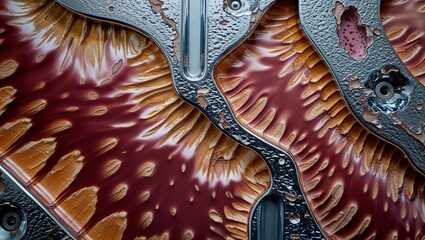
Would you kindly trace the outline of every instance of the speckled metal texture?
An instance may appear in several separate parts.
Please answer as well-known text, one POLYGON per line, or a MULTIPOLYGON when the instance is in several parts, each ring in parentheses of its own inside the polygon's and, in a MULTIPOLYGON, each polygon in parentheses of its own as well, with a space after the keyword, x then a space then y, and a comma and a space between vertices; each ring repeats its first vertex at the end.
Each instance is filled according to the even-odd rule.
POLYGON ((300 16, 302 25, 307 35, 328 64, 350 108, 360 122, 376 135, 400 147, 408 156, 411 162, 420 172, 425 173, 425 143, 424 134, 425 112, 420 106, 424 105, 425 88, 409 71, 398 57, 384 33, 384 29, 381 22, 380 9, 381 1, 321 1, 308 0, 299 2, 300 16), (387 112, 375 111, 365 104, 367 98, 375 96, 374 89, 369 89, 367 84, 369 76, 377 71, 382 71, 388 64, 396 67, 410 82, 412 89, 407 95, 409 99, 407 105, 395 111, 387 112), (339 17, 336 12, 341 5, 347 10, 350 6, 356 8, 359 19, 359 26, 366 29, 369 40, 366 55, 363 59, 357 60, 349 55, 340 44, 337 32, 339 17), (359 81, 360 85, 352 87, 353 82, 359 81))
POLYGON ((46 212, 23 191, 20 187, 16 185, 15 181, 11 179, 6 175, 0 172, 1 176, 0 183, 1 187, 0 200, 2 202, 7 202, 15 204, 23 210, 27 217, 28 223, 27 229, 25 234, 22 239, 25 240, 37 239, 38 240, 64 240, 71 239, 62 229, 59 225, 50 218, 46 212))

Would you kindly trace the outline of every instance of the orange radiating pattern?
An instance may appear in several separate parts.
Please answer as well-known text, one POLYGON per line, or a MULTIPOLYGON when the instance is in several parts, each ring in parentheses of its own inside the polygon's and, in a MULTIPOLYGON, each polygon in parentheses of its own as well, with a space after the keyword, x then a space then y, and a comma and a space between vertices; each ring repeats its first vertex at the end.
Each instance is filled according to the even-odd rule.
POLYGON ((404 155, 392 146, 368 133, 356 120, 347 108, 329 71, 304 34, 300 25, 296 1, 279 1, 265 16, 257 30, 249 39, 223 60, 217 68, 216 77, 217 83, 231 104, 233 110, 240 122, 251 131, 287 151, 293 156, 299 169, 302 186, 315 216, 324 232, 332 239, 425 239, 425 218, 424 177, 413 170, 404 155))
POLYGON ((397 1, 399 0, 387 0, 385 1, 381 1, 381 16, 385 31, 392 45, 397 53, 415 77, 425 86, 425 6, 425 2, 421 0, 397 1))
POLYGON ((182 101, 174 92, 169 67, 158 47, 146 38, 130 30, 89 21, 67 11, 53 1, 18 0, 0 2, 0 139, 1 163, 77 237, 99 239, 197 239, 201 238, 246 239, 250 208, 270 184, 267 166, 258 155, 229 139, 216 128, 197 110, 182 101))
MULTIPOLYGON (((132 31, 86 20, 67 11, 53 1, 9 0, 0 2, 0 150, 3 154, 2 164, 78 237, 100 239, 196 239, 201 238, 246 239, 250 211, 257 198, 268 188, 270 178, 265 162, 254 153, 227 138, 198 111, 178 98, 173 89, 169 67, 158 47, 146 38, 132 31)), ((217 69, 216 79, 238 118, 248 129, 292 154, 300 171, 301 183, 314 215, 327 236, 332 239, 368 238, 383 239, 424 239, 425 222, 424 178, 416 173, 398 150, 367 133, 356 121, 346 107, 326 66, 305 37, 299 24, 296 2, 280 1, 268 11, 252 37, 224 59, 217 69)), ((383 2, 382 14, 386 31, 400 56, 420 81, 424 82, 423 26, 418 20, 412 25, 401 12, 410 9, 419 17, 423 12, 423 1, 394 1, 383 2)))

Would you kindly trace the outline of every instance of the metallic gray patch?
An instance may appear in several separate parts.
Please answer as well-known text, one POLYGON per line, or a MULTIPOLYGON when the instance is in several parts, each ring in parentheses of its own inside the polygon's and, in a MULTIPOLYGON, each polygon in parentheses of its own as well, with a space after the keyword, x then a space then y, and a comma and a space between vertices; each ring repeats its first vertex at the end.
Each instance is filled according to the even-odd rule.
MULTIPOLYGON (((24 213, 26 221, 26 230, 23 235, 18 235, 14 232, 14 237, 8 239, 29 239, 52 240, 61 240, 74 239, 58 221, 41 205, 39 201, 30 195, 13 177, 9 176, 6 170, 2 167, 0 167, 0 184, 5 191, 0 192, 0 205, 9 203, 17 207, 24 213)), ((3 239, 1 235, 0 239, 3 239)))
POLYGON ((425 175, 425 144, 424 140, 425 114, 424 110, 418 110, 417 106, 424 103, 425 95, 425 88, 409 71, 394 51, 385 34, 373 34, 373 38, 368 47, 366 55, 363 59, 355 59, 341 46, 337 33, 338 18, 341 14, 332 12, 342 4, 346 9, 351 6, 356 8, 363 26, 375 30, 372 32, 384 32, 379 12, 380 0, 338 1, 326 1, 304 0, 299 2, 299 8, 302 27, 328 65, 336 80, 341 92, 356 118, 374 134, 388 141, 402 149, 410 159, 413 166, 425 175), (359 87, 353 88, 351 84, 352 79, 357 79, 361 82, 359 87))

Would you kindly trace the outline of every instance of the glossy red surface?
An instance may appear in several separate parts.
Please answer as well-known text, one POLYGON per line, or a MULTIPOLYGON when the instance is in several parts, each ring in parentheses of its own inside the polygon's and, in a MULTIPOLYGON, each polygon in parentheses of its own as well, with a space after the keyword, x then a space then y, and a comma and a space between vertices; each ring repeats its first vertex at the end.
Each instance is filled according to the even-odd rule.
POLYGON ((3 138, 1 148, 4 153, 3 165, 54 214, 76 236, 99 239, 133 239, 137 237, 186 238, 245 238, 250 207, 268 185, 268 172, 265 164, 258 156, 230 140, 209 123, 201 113, 179 99, 173 90, 168 66, 158 47, 144 37, 127 30, 88 22, 66 11, 53 2, 23 1, 17 6, 11 1, 1 2, 0 29, 0 61, 2 78, 0 82, 0 94, 8 94, 9 100, 3 105, 0 120, 0 134, 3 138), (258 175, 258 180, 249 179, 258 175))
MULTIPOLYGON (((179 99, 172 88, 168 64, 156 45, 137 33, 117 27, 87 21, 65 10, 52 1, 15 0, 0 2, 0 150, 3 154, 2 164, 78 237, 99 239, 170 238, 227 238, 246 239, 248 219, 252 205, 270 184, 266 164, 257 155, 230 140, 210 124, 202 114, 179 99)), ((328 70, 303 33, 299 24, 296 2, 279 1, 265 16, 253 36, 223 60, 217 70, 216 78, 238 118, 248 129, 291 154, 299 167, 301 184, 315 216, 326 235, 331 239, 423 239, 425 222, 424 177, 413 170, 401 152, 365 131, 348 111, 328 70)), ((386 32, 397 51, 415 76, 424 82, 423 25, 420 21, 409 22, 403 10, 422 17, 423 1, 385 1, 382 12, 386 32)))
POLYGON ((387 0, 381 2, 381 15, 385 31, 393 46, 400 57, 412 73, 421 83, 425 85, 425 6, 423 0, 415 0, 403 1, 387 0))
POLYGON ((423 230, 425 226, 424 189, 425 179, 412 168, 403 154, 392 146, 368 133, 356 120, 347 108, 329 71, 304 35, 299 22, 296 2, 277 2, 265 16, 253 36, 222 61, 215 76, 218 84, 231 104, 236 116, 249 130, 291 153, 298 166, 302 185, 313 212, 324 232, 332 239, 389 239, 393 238, 406 239, 420 239, 425 237, 423 230))

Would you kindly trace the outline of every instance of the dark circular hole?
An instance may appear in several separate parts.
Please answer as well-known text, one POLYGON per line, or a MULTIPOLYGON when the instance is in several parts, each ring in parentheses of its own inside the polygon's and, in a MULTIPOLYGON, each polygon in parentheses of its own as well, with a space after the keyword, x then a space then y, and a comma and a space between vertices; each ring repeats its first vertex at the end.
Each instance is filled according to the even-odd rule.
POLYGON ((7 212, 1 216, 2 227, 7 231, 13 232, 14 231, 18 230, 21 225, 21 218, 17 212, 14 212, 13 210, 9 212, 7 212))
POLYGON ((0 203, 0 240, 17 240, 22 239, 25 234, 27 227, 27 220, 25 214, 21 208, 8 202, 0 203))
POLYGON ((9 225, 13 225, 16 224, 17 220, 14 216, 10 216, 7 220, 7 224, 9 225))
POLYGON ((394 89, 393 85, 391 83, 385 81, 378 83, 375 87, 375 92, 376 94, 380 99, 387 100, 391 99, 394 95, 395 92, 394 89))
POLYGON ((240 0, 231 0, 229 4, 230 9, 235 10, 233 11, 239 10, 242 6, 242 4, 240 0))
POLYGON ((389 94, 390 90, 388 86, 383 86, 382 88, 381 86, 380 92, 381 94, 386 96, 387 95, 389 94))

